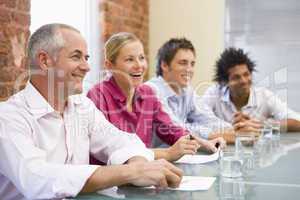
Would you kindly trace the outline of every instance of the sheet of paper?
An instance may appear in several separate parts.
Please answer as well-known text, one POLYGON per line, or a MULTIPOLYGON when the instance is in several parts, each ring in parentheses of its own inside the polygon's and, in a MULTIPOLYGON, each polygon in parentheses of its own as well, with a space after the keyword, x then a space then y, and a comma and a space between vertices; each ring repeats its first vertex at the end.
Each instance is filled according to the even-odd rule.
MULTIPOLYGON (((212 185, 216 179, 215 177, 210 177, 190 176, 183 176, 181 183, 178 188, 167 188, 167 190, 189 191, 195 191, 204 190, 208 190, 212 185)), ((118 188, 116 187, 112 187, 104 190, 97 191, 98 194, 100 194, 111 197, 119 199, 124 199, 126 196, 123 194, 118 194, 117 192, 118 188)), ((141 189, 155 189, 154 185, 150 187, 141 187, 141 189)))
POLYGON ((214 161, 218 159, 219 158, 220 150, 219 148, 218 151, 213 154, 209 155, 186 155, 182 156, 179 160, 175 161, 176 163, 193 164, 201 164, 214 161))
MULTIPOLYGON (((191 176, 183 176, 182 180, 178 188, 166 188, 169 190, 189 191, 206 190, 207 190, 211 187, 214 182, 216 178, 214 177, 209 177, 191 176)), ((154 189, 154 186, 150 186, 152 187, 143 187, 146 189, 154 189)))
POLYGON ((98 194, 100 194, 111 197, 118 199, 125 199, 125 195, 123 194, 119 194, 117 193, 118 187, 115 186, 113 187, 102 190, 97 191, 98 194))
POLYGON ((214 182, 216 178, 214 177, 209 177, 191 176, 183 176, 182 182, 178 188, 169 188, 172 190, 190 191, 203 190, 207 190, 211 187, 214 182))

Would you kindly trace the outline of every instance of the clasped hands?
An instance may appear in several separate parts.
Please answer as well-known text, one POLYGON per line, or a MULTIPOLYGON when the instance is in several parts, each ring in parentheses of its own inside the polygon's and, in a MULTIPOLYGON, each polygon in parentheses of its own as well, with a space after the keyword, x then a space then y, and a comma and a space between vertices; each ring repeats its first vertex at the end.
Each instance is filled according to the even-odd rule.
POLYGON ((232 123, 235 133, 239 134, 240 133, 250 133, 256 135, 254 136, 258 136, 260 134, 261 130, 263 127, 263 122, 251 117, 248 115, 241 112, 236 112, 233 117, 233 119, 232 123))

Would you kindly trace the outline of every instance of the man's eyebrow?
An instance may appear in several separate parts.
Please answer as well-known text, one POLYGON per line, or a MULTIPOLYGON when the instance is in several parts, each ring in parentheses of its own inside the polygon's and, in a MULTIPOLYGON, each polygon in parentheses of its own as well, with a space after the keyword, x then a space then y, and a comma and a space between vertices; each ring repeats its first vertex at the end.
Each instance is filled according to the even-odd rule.
MULTIPOLYGON (((179 62, 189 62, 189 60, 187 59, 180 59, 179 62)), ((195 62, 195 60, 190 61, 193 62, 195 62)))
MULTIPOLYGON (((76 54, 84 55, 83 54, 83 52, 81 50, 77 49, 76 49, 70 53, 70 55, 75 53, 76 54)), ((90 58, 90 55, 89 54, 85 54, 84 56, 86 60, 90 58)))
POLYGON ((76 49, 69 54, 77 53, 82 54, 83 54, 82 51, 81 51, 77 49, 76 49))

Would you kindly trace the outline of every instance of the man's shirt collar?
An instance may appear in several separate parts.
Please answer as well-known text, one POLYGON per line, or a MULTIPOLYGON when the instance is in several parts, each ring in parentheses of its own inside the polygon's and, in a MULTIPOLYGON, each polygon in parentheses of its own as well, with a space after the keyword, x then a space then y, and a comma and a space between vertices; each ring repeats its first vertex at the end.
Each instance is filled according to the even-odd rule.
MULTIPOLYGON (((223 86, 225 87, 221 87, 221 99, 224 103, 229 104, 227 105, 233 104, 231 100, 230 99, 230 90, 228 86, 223 86)), ((246 108, 250 108, 258 106, 257 105, 256 97, 255 93, 254 88, 251 87, 250 89, 250 93, 249 97, 248 102, 244 107, 246 108)))
POLYGON ((186 94, 187 90, 187 88, 185 88, 181 89, 181 94, 179 95, 172 89, 168 83, 164 80, 162 76, 158 76, 155 80, 159 87, 161 91, 161 92, 167 99, 171 97, 184 96, 186 94))
POLYGON ((55 112, 55 111, 53 108, 47 101, 33 85, 29 82, 28 82, 26 86, 23 90, 22 92, 25 102, 29 109, 29 112, 35 116, 35 118, 40 118, 50 113, 55 112))
MULTIPOLYGON (((26 86, 22 91, 25 103, 28 107, 29 108, 29 112, 37 119, 41 118, 46 115, 51 113, 55 113, 57 112, 48 102, 35 87, 32 83, 28 82, 26 86)), ((73 107, 73 104, 78 105, 82 103, 84 101, 82 100, 83 96, 79 94, 77 95, 73 95, 68 97, 67 107, 73 107)))

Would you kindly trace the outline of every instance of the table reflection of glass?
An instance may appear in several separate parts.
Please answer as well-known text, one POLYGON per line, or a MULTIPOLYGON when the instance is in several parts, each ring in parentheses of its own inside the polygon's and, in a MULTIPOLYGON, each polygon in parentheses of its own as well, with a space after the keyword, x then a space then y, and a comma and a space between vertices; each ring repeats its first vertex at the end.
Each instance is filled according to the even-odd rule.
POLYGON ((245 199, 246 193, 246 187, 244 183, 242 178, 228 178, 220 177, 219 180, 218 184, 219 192, 219 198, 222 199, 245 199))
MULTIPOLYGON (((120 187, 117 191, 120 195, 124 195, 126 199, 166 199, 170 200, 177 199, 191 200, 196 199, 242 199, 253 200, 268 199, 272 200, 276 199, 281 200, 299 199, 300 193, 300 178, 299 173, 300 165, 300 161, 299 157, 300 153, 300 133, 289 133, 285 134, 281 134, 281 155, 278 157, 276 162, 273 162, 269 165, 262 168, 261 167, 256 169, 254 175, 247 177, 242 177, 235 179, 231 182, 219 176, 219 165, 217 161, 206 164, 197 165, 179 164, 178 166, 185 171, 185 175, 212 176, 218 177, 213 185, 209 190, 205 191, 184 192, 182 191, 165 191, 147 190, 135 187, 125 186, 127 187, 120 187)), ((96 194, 78 196, 76 199, 90 199, 88 200, 114 199, 114 198, 96 194)), ((228 148, 234 149, 234 146, 228 146, 228 148)))

